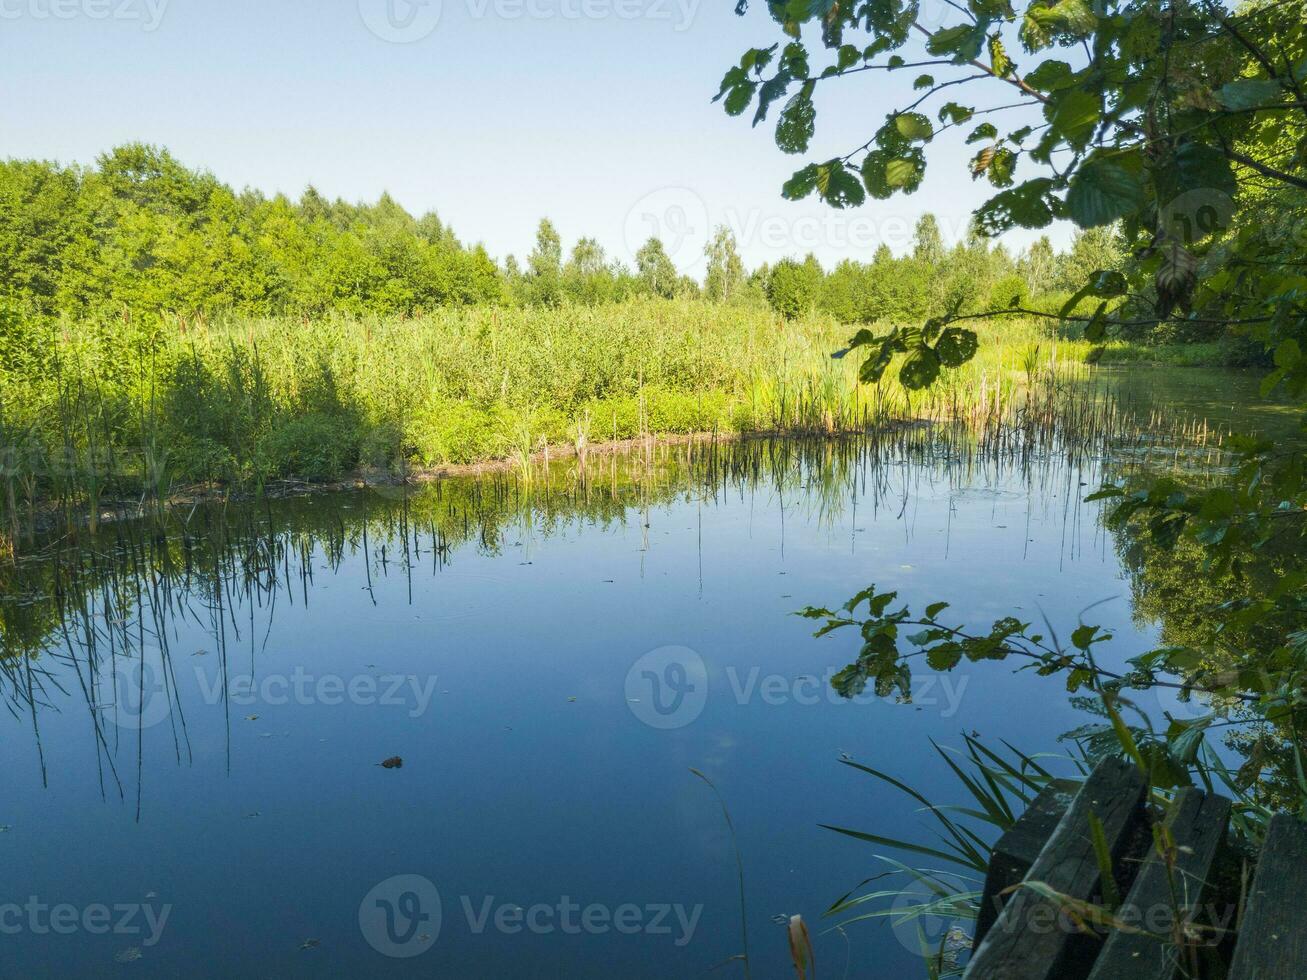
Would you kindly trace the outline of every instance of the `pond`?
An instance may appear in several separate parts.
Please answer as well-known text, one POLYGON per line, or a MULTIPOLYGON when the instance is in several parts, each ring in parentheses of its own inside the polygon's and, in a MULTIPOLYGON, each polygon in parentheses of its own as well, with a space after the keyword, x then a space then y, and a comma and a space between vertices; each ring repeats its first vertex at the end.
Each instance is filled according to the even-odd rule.
MULTIPOLYGON (((914 680, 912 700, 837 697, 828 680, 856 654, 856 636, 811 637, 813 623, 792 614, 805 605, 836 605, 874 581, 915 605, 948 599, 956 621, 983 624, 1011 612, 1069 634, 1082 614, 1116 632, 1109 655, 1120 662, 1156 644, 1161 623, 1137 607, 1128 547, 1081 498, 1124 468, 1216 465, 1215 441, 1179 458, 1165 439, 1120 439, 1120 452, 990 452, 964 439, 910 431, 875 440, 665 444, 524 473, 193 511, 161 538, 127 524, 110 525, 76 555, 21 562, 4 573, 5 704, 0 720, 1 976, 564 976, 575 977, 742 976, 741 891, 753 977, 791 977, 783 916, 804 915, 825 976, 873 977, 920 972, 916 934, 865 921, 836 932, 822 913, 839 895, 880 870, 882 848, 822 829, 822 823, 925 840, 913 801, 839 762, 850 757, 903 778, 934 800, 958 802, 958 787, 931 745, 958 746, 964 733, 1035 752, 1072 750, 1057 737, 1085 720, 1059 683, 993 663, 914 680)), ((1256 381, 1241 375, 1132 369, 1097 376, 1164 419, 1281 425, 1274 409, 1241 419, 1228 411, 1256 381)), ((1154 694, 1145 709, 1197 711, 1154 694)))

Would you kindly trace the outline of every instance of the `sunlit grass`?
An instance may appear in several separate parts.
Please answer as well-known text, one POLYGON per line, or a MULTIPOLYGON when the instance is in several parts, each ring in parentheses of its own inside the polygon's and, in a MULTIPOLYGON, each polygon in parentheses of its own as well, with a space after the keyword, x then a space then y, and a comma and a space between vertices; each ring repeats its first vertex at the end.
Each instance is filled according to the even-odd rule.
POLYGON ((820 313, 790 322, 764 308, 686 301, 638 300, 599 307, 449 309, 417 318, 350 318, 137 322, 128 317, 108 322, 24 323, 0 351, 0 418, 6 450, 0 503, 8 532, 51 504, 94 523, 103 499, 130 495, 159 504, 180 487, 204 484, 258 491, 275 479, 329 481, 361 469, 391 472, 488 460, 511 460, 525 474, 527 460, 548 446, 578 447, 656 434, 765 432, 827 434, 867 431, 903 419, 964 422, 979 428, 1054 398, 1057 382, 1082 371, 1088 343, 1058 338, 1046 323, 1018 319, 982 321, 980 354, 927 391, 911 393, 898 383, 893 367, 879 386, 859 385, 856 358, 831 359, 854 329, 820 313))

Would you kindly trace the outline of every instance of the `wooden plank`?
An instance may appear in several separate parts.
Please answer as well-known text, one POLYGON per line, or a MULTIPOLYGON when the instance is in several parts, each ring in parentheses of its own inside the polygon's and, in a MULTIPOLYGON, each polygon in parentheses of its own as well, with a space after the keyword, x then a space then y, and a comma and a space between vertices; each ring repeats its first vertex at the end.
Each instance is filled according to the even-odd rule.
POLYGON ((1072 801, 1079 784, 1070 780, 1054 780, 1040 791, 1010 829, 998 839, 991 854, 972 944, 979 945, 992 926, 1010 896, 1005 893, 1007 889, 1023 880, 1072 801))
MULTIPOLYGON (((1100 877, 1088 817, 1093 812, 1101 822, 1114 869, 1127 870, 1136 852, 1141 853, 1146 829, 1144 802, 1147 789, 1144 777, 1135 765, 1111 758, 1100 763, 1081 788, 1027 875, 1027 880, 1043 882, 1059 892, 1080 900, 1092 900, 1100 888, 1100 877)), ((996 923, 974 954, 964 975, 971 980, 1078 980, 1087 976, 1102 941, 1079 933, 1062 914, 1057 904, 1024 887, 1013 894, 996 923)))
MULTIPOLYGON (((1135 980, 1172 980, 1180 963, 1177 947, 1160 942, 1152 936, 1172 934, 1177 903, 1185 920, 1207 923, 1210 916, 1222 921, 1224 911, 1203 908, 1216 892, 1212 884, 1212 870, 1227 830, 1231 801, 1219 796, 1209 796, 1197 789, 1185 789, 1176 796, 1165 818, 1177 848, 1173 875, 1154 846, 1116 915, 1125 923, 1154 935, 1112 931, 1090 974, 1090 980, 1117 980, 1123 976, 1135 980)), ((1223 921, 1233 923, 1232 915, 1223 921)))
POLYGON ((1300 980, 1307 975, 1307 911, 1302 907, 1307 890, 1307 826, 1288 814, 1279 814, 1272 819, 1248 896, 1228 980, 1300 980))

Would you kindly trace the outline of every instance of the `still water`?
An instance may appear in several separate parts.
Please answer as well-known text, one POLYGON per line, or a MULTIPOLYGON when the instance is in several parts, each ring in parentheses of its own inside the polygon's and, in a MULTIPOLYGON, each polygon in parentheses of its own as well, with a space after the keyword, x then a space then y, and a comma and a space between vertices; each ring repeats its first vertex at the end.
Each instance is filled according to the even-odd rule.
MULTIPOLYGON (((51 560, 22 564, 4 585, 5 713, 0 713, 0 977, 369 976, 640 978, 744 976, 738 851, 752 976, 791 977, 783 917, 801 913, 812 930, 822 976, 919 975, 916 933, 866 921, 836 932, 822 911, 860 881, 885 869, 875 855, 893 852, 821 829, 825 823, 929 842, 914 802, 838 762, 848 756, 903 778, 932 798, 957 802, 958 789, 930 744, 958 745, 964 732, 1034 751, 1070 751, 1057 737, 1084 721, 1059 683, 991 663, 915 678, 913 703, 835 697, 828 678, 855 657, 856 635, 811 638, 812 623, 792 614, 806 604, 835 606, 874 581, 917 606, 948 599, 953 622, 985 624, 1010 612, 1069 634, 1082 614, 1116 632, 1108 655, 1119 663, 1156 643, 1159 625, 1135 615, 1121 544, 1081 498, 1140 454, 1040 452, 1012 458, 927 434, 879 441, 678 446, 559 464, 526 482, 518 475, 195 512, 165 540, 113 526, 70 569, 51 560), (733 842, 714 785, 734 822, 733 842)), ((1132 398, 1159 398, 1163 412, 1216 419, 1248 378, 1170 372, 1175 397, 1137 370, 1117 379, 1132 398)), ((1145 465, 1177 465, 1164 445, 1145 465)), ((1206 450, 1184 460, 1189 468, 1216 459, 1206 450)))

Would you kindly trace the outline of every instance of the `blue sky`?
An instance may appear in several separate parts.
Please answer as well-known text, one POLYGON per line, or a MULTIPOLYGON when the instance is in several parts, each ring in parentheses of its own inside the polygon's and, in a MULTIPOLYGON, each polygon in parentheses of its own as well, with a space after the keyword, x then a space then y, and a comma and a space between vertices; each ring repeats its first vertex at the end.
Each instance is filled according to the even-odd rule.
MULTIPOLYGON (((987 194, 968 178, 961 141, 936 143, 930 173, 919 194, 836 213, 815 201, 785 202, 779 186, 800 163, 847 152, 865 141, 891 106, 905 102, 917 71, 864 73, 818 92, 817 136, 807 157, 787 157, 774 146, 771 127, 729 117, 712 101, 722 74, 749 46, 771 44, 779 36, 760 1, 741 19, 727 0, 434 0, 418 5, 395 0, 0 0, 0 154, 84 162, 117 143, 139 140, 165 145, 186 163, 208 169, 232 185, 297 195, 311 182, 327 195, 369 201, 387 190, 414 213, 434 209, 467 241, 482 241, 495 257, 529 251, 538 219, 549 215, 569 246, 580 234, 596 237, 611 255, 626 260, 649 232, 660 232, 683 271, 700 271, 702 242, 713 224, 733 227, 747 265, 812 251, 828 266, 846 257, 867 259, 882 239, 901 252, 915 218, 934 210, 947 231, 965 228, 967 215, 987 194)), ((1001 82, 994 81, 994 105, 1011 100, 1001 82)), ((1052 229, 1056 241, 1068 239, 1067 229, 1052 229)), ((1031 238, 1010 238, 1013 249, 1031 238)))

